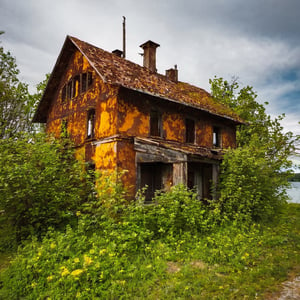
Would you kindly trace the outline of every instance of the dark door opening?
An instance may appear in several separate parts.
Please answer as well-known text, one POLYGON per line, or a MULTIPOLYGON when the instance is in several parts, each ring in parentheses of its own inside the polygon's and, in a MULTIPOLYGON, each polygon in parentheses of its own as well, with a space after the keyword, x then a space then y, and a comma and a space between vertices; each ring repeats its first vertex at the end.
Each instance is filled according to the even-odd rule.
POLYGON ((151 202, 157 190, 167 190, 172 184, 173 168, 172 164, 166 163, 154 162, 156 163, 141 163, 139 166, 140 177, 139 185, 138 183, 139 188, 147 187, 145 194, 145 202, 151 202))
POLYGON ((192 189, 196 189, 199 199, 212 199, 211 187, 212 183, 212 165, 210 164, 198 163, 189 162, 191 163, 188 163, 188 180, 187 184, 188 188, 192 189))

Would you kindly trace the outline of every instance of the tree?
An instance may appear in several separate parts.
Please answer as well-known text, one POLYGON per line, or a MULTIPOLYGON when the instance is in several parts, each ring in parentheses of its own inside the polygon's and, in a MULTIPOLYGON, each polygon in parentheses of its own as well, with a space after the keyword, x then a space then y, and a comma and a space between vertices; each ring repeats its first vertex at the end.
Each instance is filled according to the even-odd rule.
MULTIPOLYGON (((0 139, 11 137, 17 133, 23 131, 28 131, 32 130, 32 125, 31 118, 37 101, 36 97, 30 95, 28 89, 28 85, 19 81, 18 77, 19 71, 16 64, 16 60, 9 51, 6 53, 4 49, 1 45, 0 50, 0 139)), ((0 35, 4 33, 1 31, 0 35)))
POLYGON ((236 79, 229 83, 221 78, 216 78, 210 80, 212 96, 222 103, 230 107, 244 119, 245 123, 237 127, 237 149, 230 150, 226 153, 221 167, 220 190, 220 203, 224 211, 231 217, 249 217, 255 220, 272 218, 281 206, 286 201, 286 190, 291 172, 286 170, 291 169, 292 163, 289 158, 295 152, 295 144, 299 140, 299 136, 295 136, 292 132, 284 132, 281 123, 285 116, 283 114, 273 119, 266 113, 265 105, 269 103, 260 104, 256 101, 257 95, 249 85, 240 89, 236 79))

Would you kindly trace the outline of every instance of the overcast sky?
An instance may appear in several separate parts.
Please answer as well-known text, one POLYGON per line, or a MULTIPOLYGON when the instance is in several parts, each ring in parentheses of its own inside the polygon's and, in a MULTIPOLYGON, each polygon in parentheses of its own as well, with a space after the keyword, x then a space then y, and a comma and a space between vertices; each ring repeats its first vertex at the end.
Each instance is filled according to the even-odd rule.
POLYGON ((267 112, 273 116, 285 113, 287 117, 283 123, 285 129, 300 134, 300 68, 300 0, 127 0, 0 0, 0 31, 4 30, 5 34, 1 36, 2 46, 17 58, 17 64, 21 72, 21 80, 29 84, 32 92, 37 84, 44 79, 46 73, 51 72, 67 35, 71 35, 109 51, 117 48, 122 49, 122 16, 126 16, 127 42, 127 59, 142 64, 141 50, 140 45, 149 39, 161 45, 157 51, 157 71, 164 74, 166 70, 177 64, 179 71, 179 80, 191 83, 209 91, 209 79, 215 76, 229 80, 233 77, 238 77, 241 86, 249 85, 254 87, 260 102, 268 101, 267 112))

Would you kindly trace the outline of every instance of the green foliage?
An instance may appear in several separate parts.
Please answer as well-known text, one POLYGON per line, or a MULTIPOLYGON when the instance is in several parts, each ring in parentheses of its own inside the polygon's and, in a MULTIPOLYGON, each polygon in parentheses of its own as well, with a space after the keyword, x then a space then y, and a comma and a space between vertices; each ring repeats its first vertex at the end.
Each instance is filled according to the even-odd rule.
POLYGON ((6 52, 3 47, 0 47, 0 139, 11 137, 17 133, 23 131, 31 131, 33 127, 31 120, 37 101, 37 97, 30 95, 28 89, 28 85, 22 82, 18 79, 19 71, 16 64, 16 59, 12 56, 10 52, 6 52))
MULTIPOLYGON (((142 205, 137 202, 125 206, 121 203, 118 213, 112 216, 111 212, 107 207, 100 215, 99 211, 93 216, 91 210, 87 214, 77 212, 78 227, 68 226, 65 231, 49 231, 41 242, 36 239, 22 247, 8 269, 2 272, 0 296, 5 299, 49 299, 171 299, 178 298, 189 299, 196 298, 211 299, 218 298, 231 299, 252 298, 263 299, 264 291, 271 286, 276 286, 277 281, 283 280, 291 266, 299 261, 300 229, 297 219, 300 215, 299 207, 293 206, 277 220, 272 228, 261 225, 241 226, 240 222, 224 223, 222 227, 213 224, 220 221, 221 215, 215 211, 215 220, 207 222, 211 208, 202 205, 191 192, 180 186, 163 195, 157 195, 154 205, 142 205), (199 212, 206 211, 199 214, 185 210, 188 203, 199 212), (157 226, 153 223, 160 218, 164 220, 157 226), (176 221, 172 214, 180 221, 180 226, 175 225, 176 221), (204 220, 209 227, 204 229, 204 220)), ((106 196, 102 194, 103 199, 108 199, 108 194, 114 194, 109 181, 101 184, 107 192, 106 196)))
POLYGON ((213 96, 223 103, 230 107, 244 119, 246 123, 237 127, 237 142, 238 148, 229 150, 225 156, 221 168, 220 201, 222 211, 230 217, 252 220, 267 220, 272 218, 278 211, 283 201, 286 200, 286 190, 291 172, 285 171, 291 168, 292 164, 289 158, 295 152, 295 144, 299 140, 299 136, 295 136, 290 132, 284 132, 281 123, 285 115, 281 115, 273 119, 266 113, 265 106, 257 102, 257 96, 252 87, 247 86, 239 90, 239 86, 236 80, 229 84, 221 78, 215 78, 210 81, 213 96))
POLYGON ((15 232, 18 241, 25 238, 31 234, 35 234, 39 235, 48 230, 48 225, 57 228, 70 223, 79 206, 86 198, 90 188, 84 180, 83 169, 79 162, 75 160, 72 148, 66 142, 48 138, 42 134, 36 135, 24 135, 17 138, 10 138, 0 141, 0 209, 2 213, 0 217, 0 224, 7 226, 11 226, 15 232))
POLYGON ((186 232, 192 234, 209 232, 217 225, 220 223, 220 215, 218 209, 212 206, 206 205, 199 201, 196 193, 183 185, 178 185, 171 188, 170 192, 156 194, 152 204, 144 205, 144 198, 140 196, 139 202, 127 207, 128 215, 133 222, 138 224, 146 230, 150 230, 153 234, 153 238, 164 238, 171 239, 179 236, 186 232))
POLYGON ((283 171, 279 170, 266 158, 265 154, 250 146, 230 151, 226 153, 222 165, 220 188, 221 192, 220 201, 221 211, 229 217, 233 219, 237 218, 241 221, 263 221, 271 220, 280 210, 287 199, 284 187, 288 187, 287 176, 283 171))

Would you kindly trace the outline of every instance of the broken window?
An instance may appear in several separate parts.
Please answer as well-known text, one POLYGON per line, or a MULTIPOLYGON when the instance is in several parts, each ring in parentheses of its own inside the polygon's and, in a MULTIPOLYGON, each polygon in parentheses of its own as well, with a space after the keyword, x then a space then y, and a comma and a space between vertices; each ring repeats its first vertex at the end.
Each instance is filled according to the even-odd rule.
POLYGON ((161 126, 162 128, 161 117, 161 113, 157 111, 151 111, 150 116, 150 135, 152 136, 156 136, 161 137, 161 131, 162 133, 161 126))
POLYGON ((217 147, 221 147, 221 131, 219 127, 214 126, 213 129, 213 146, 217 147))
POLYGON ((67 99, 71 99, 76 97, 81 93, 86 92, 91 86, 93 82, 92 72, 88 72, 88 73, 79 74, 75 76, 65 85, 63 86, 62 91, 61 98, 62 96, 62 102, 63 102, 67 99))
POLYGON ((195 141, 195 121, 191 119, 186 119, 185 122, 186 136, 185 134, 186 142, 189 143, 194 143, 195 141))
POLYGON ((89 139, 94 138, 95 134, 95 109, 90 109, 87 114, 87 138, 89 139))

